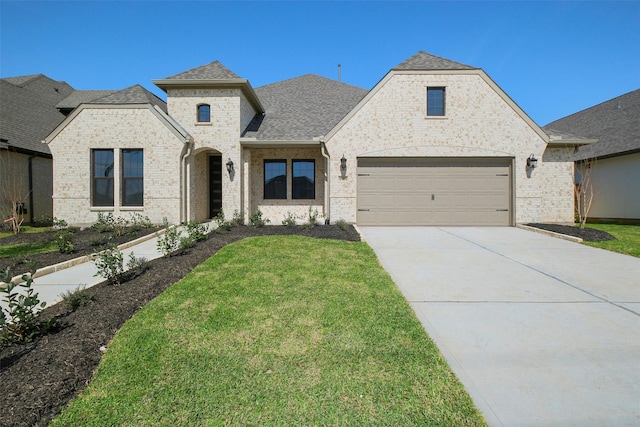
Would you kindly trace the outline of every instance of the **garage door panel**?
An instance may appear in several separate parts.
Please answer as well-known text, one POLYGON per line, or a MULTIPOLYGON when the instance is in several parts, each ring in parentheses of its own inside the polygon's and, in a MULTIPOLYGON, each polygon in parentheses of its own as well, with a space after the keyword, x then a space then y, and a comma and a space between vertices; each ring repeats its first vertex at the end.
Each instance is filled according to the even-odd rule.
POLYGON ((358 209, 357 222, 362 225, 510 225, 511 219, 511 158, 499 159, 359 159, 357 205, 358 209))

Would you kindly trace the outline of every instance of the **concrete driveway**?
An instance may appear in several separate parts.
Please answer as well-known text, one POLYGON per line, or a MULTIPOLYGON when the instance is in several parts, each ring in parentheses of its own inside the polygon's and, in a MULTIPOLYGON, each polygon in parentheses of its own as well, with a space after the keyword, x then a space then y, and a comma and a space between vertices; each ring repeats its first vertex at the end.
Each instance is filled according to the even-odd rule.
POLYGON ((414 309, 418 318, 461 380, 490 425, 522 426, 531 425, 558 426, 608 426, 640 425, 640 259, 605 251, 516 228, 446 227, 360 227, 364 237, 414 309))

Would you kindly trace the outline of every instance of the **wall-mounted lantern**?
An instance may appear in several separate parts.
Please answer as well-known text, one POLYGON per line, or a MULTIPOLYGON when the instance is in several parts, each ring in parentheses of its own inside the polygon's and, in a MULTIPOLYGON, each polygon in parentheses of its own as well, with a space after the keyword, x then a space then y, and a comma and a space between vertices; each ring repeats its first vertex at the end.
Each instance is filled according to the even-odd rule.
POLYGON ((346 177, 347 167, 347 160, 343 154, 342 158, 340 160, 340 171, 343 178, 346 177))
POLYGON ((535 155, 532 154, 527 158, 526 163, 527 168, 534 169, 538 166, 537 165, 538 159, 533 156, 535 155))
POLYGON ((233 161, 229 158, 229 159, 226 163, 226 168, 229 174, 231 175, 234 171, 234 165, 233 161))

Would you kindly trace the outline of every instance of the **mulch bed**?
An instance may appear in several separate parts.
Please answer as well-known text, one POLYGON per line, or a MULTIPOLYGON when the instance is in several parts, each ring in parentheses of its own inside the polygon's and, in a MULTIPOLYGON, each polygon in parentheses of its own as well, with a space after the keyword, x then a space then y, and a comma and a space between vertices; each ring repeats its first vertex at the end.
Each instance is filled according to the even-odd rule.
MULTIPOLYGON (((61 253, 57 251, 40 254, 32 254, 0 259, 0 271, 9 268, 14 276, 26 273, 30 270, 31 261, 36 269, 57 264, 64 261, 82 256, 91 254, 100 250, 111 244, 119 245, 157 231, 161 228, 145 228, 119 236, 115 235, 111 232, 99 232, 89 228, 74 232, 72 239, 75 249, 72 253, 61 253)), ((10 245, 22 243, 31 243, 51 241, 55 240, 55 231, 37 233, 23 233, 2 238, 0 244, 5 245, 10 245)))
POLYGON ((549 224, 537 223, 529 223, 525 225, 570 236, 582 238, 585 241, 599 242, 601 241, 616 240, 616 238, 610 234, 604 231, 586 227, 583 229, 579 227, 570 225, 549 224))
MULTIPOLYGON (((42 313, 42 319, 56 318, 58 326, 56 330, 27 344, 11 345, 0 349, 0 426, 45 426, 75 397, 85 389, 101 359, 100 347, 108 344, 118 329, 142 307, 172 284, 180 280, 194 268, 228 244, 249 236, 295 234, 313 237, 357 241, 361 240, 359 235, 352 226, 345 231, 335 226, 322 225, 311 228, 277 226, 257 227, 239 226, 227 231, 211 234, 208 239, 177 255, 148 262, 146 271, 131 280, 120 285, 109 285, 105 282, 85 290, 90 302, 74 311, 69 310, 63 302, 46 308, 42 313)), ((41 238, 41 236, 24 234, 21 238, 41 238)), ((8 244, 8 240, 2 239, 1 244, 8 244)))

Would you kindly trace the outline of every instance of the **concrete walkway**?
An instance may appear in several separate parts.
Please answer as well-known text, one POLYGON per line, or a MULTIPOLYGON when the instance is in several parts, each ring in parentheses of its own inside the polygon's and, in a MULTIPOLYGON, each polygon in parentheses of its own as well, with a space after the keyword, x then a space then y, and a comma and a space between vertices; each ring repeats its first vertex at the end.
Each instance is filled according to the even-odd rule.
POLYGON ((594 248, 515 228, 447 228, 361 227, 363 235, 414 309, 418 318, 461 380, 491 426, 522 426, 613 426, 640 425, 640 259, 594 248))

